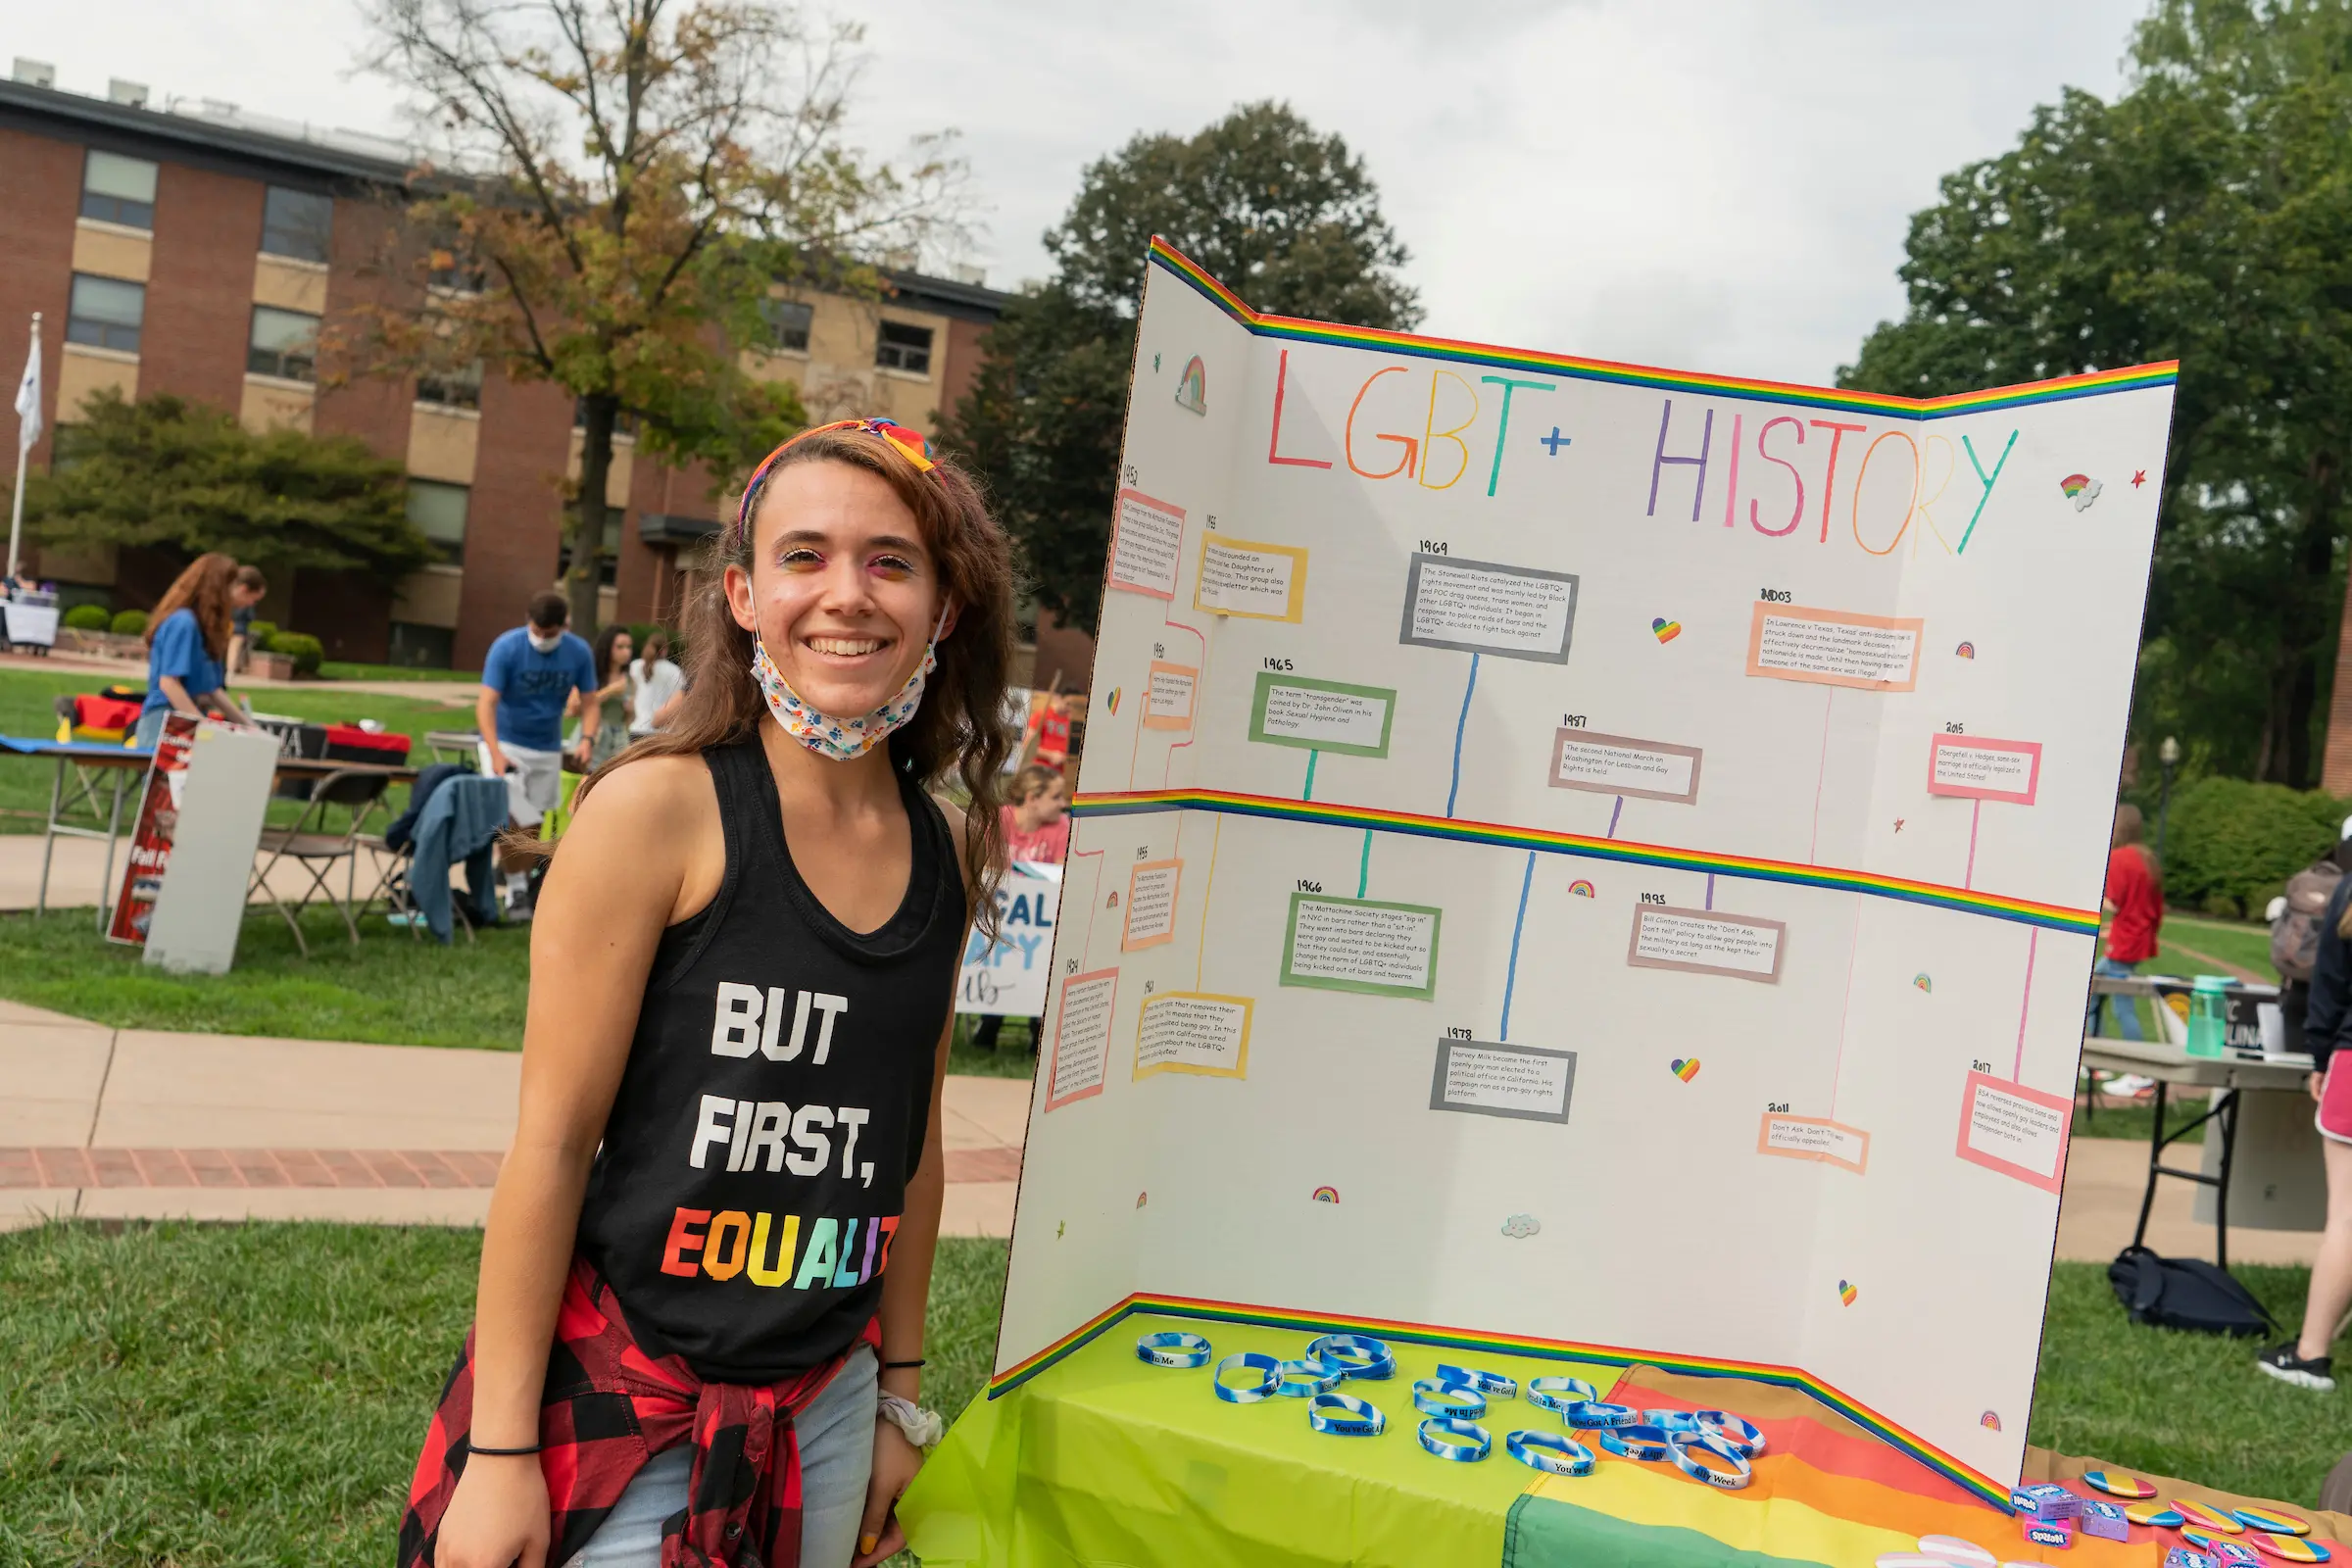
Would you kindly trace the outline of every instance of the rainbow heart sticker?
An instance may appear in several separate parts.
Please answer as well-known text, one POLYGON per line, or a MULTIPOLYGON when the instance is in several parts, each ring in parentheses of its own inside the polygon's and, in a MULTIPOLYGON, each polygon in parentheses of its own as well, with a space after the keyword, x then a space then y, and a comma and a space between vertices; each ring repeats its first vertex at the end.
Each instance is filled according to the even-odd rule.
POLYGON ((1661 644, 1672 641, 1680 634, 1682 629, 1679 622, 1660 617, 1652 619, 1651 630, 1661 644))
POLYGON ((1115 687, 1109 693, 1107 699, 1107 706, 1109 713, 1115 716, 1117 712, 1122 689, 1115 687))
POLYGON ((2079 514, 2095 502, 2102 490, 2101 482, 2081 473, 2068 475, 2060 481, 2063 494, 2073 502, 2079 514))
POLYGON ((1700 1063, 1696 1057, 1690 1058, 1677 1058, 1670 1062, 1670 1068, 1678 1078, 1687 1083, 1692 1080, 1699 1071, 1700 1063))
POLYGON ((1838 1287, 1839 1298, 1843 1304, 1849 1306, 1853 1304, 1858 1296, 1858 1291, 1854 1286, 1844 1280, 1840 1280, 1838 1287))

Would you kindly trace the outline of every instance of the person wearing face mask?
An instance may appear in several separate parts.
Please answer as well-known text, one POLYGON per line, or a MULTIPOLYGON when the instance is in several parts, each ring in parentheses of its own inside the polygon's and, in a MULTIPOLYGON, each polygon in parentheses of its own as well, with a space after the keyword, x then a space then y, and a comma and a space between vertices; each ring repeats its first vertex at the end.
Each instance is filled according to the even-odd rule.
POLYGON ((1009 546, 968 477, 906 427, 875 418, 820 427, 788 441, 755 470, 682 613, 690 679, 665 726, 582 781, 571 824, 550 857, 534 922, 518 1124, 488 1213, 473 1331, 427 1432, 399 1536, 399 1562, 443 1568, 649 1568, 669 1561, 865 1568, 904 1545, 894 1507, 940 1424, 920 1401, 926 1301, 944 1187, 941 1106, 959 959, 974 918, 993 937, 1012 609, 1009 546), (946 812, 928 792, 953 776, 971 806, 946 812))
MULTIPOLYGON (((587 642, 568 631, 569 605, 562 594, 546 590, 529 601, 526 624, 507 631, 493 642, 484 662, 482 687, 475 703, 481 769, 507 780, 511 820, 519 828, 533 828, 559 803, 563 755, 561 730, 567 705, 576 691, 583 699, 581 753, 583 760, 593 747, 600 716, 598 704, 585 701, 597 690, 596 662, 587 642)), ((507 879, 513 913, 526 916, 526 876, 516 873, 507 879)))

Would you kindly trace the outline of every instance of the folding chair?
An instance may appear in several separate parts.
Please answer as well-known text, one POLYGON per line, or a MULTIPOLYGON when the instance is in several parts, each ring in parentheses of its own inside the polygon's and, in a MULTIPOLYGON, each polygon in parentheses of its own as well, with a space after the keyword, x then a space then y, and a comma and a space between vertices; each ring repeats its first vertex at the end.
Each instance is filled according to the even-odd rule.
MULTIPOLYGON (((355 841, 355 847, 370 851, 380 858, 381 870, 374 888, 363 905, 369 905, 381 897, 389 916, 399 916, 414 940, 419 939, 425 922, 414 899, 412 879, 414 871, 414 842, 395 850, 381 834, 361 834, 355 841)), ((475 943, 474 927, 464 901, 453 897, 451 902, 454 920, 469 944, 475 943)))
POLYGON ((263 890, 289 926, 305 958, 310 953, 296 916, 315 899, 322 898, 342 915, 354 947, 361 940, 349 898, 363 824, 388 789, 389 775, 376 769, 332 771, 318 780, 293 827, 263 832, 258 852, 267 857, 254 875, 248 891, 263 890), (280 860, 291 860, 310 875, 310 883, 290 908, 268 881, 280 860), (347 871, 347 897, 338 900, 326 879, 339 862, 347 871), (326 830, 326 812, 335 807, 349 811, 349 820, 340 834, 326 830))

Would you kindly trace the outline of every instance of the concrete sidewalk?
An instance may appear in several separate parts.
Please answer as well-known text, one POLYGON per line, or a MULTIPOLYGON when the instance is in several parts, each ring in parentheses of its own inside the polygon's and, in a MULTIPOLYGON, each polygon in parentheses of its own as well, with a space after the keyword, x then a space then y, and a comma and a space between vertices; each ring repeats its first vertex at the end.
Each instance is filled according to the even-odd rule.
MULTIPOLYGON (((519 1054, 114 1029, 0 1001, 0 1229, 54 1215, 88 1218, 310 1219, 470 1225, 483 1223, 499 1160, 513 1134, 520 1062, 519 1054)), ((1026 1081, 952 1076, 943 1108, 948 1183, 943 1228, 950 1236, 1008 1236, 1031 1089, 1026 1081)))

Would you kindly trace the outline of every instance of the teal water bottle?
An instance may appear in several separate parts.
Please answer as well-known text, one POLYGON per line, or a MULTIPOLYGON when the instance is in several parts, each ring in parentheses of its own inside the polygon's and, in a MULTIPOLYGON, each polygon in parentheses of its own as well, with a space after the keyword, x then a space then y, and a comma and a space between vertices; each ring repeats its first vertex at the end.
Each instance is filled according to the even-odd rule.
POLYGON ((2222 1056, 2225 1053, 2228 1017, 2228 996, 2235 983, 2228 976, 2198 975, 2193 982, 2185 1049, 2188 1054, 2202 1056, 2222 1056))

